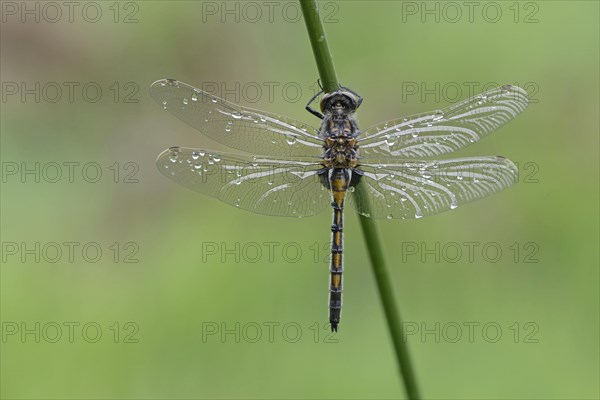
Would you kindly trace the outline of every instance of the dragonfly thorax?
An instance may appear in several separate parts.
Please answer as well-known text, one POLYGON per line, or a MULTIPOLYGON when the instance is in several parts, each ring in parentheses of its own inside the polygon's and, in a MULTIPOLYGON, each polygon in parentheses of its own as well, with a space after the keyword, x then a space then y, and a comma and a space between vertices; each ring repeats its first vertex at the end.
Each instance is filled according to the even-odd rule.
POLYGON ((355 138, 342 135, 338 136, 330 136, 325 139, 324 146, 325 150, 324 159, 324 165, 329 168, 354 168, 358 163, 358 155, 355 138))
POLYGON ((347 90, 341 89, 330 93, 325 94, 320 104, 323 114, 323 118, 320 131, 320 135, 324 142, 324 166, 328 168, 354 168, 358 163, 358 155, 356 142, 356 138, 360 132, 354 114, 360 104, 360 100, 356 94, 347 90))

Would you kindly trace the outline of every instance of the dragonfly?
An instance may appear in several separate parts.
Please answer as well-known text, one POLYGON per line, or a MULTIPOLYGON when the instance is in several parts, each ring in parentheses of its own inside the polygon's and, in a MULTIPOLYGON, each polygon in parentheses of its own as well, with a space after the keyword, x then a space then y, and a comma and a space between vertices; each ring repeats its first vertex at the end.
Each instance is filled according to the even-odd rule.
POLYGON ((331 330, 337 332, 342 310, 343 238, 343 213, 346 201, 362 216, 386 219, 412 219, 434 215, 503 190, 516 182, 518 173, 516 165, 503 156, 488 156, 441 159, 436 158, 459 150, 483 138, 520 114, 528 105, 527 91, 513 85, 500 86, 442 109, 383 122, 364 130, 359 129, 355 113, 363 101, 361 96, 345 87, 326 93, 317 93, 305 108, 322 121, 317 128, 292 119, 234 104, 195 87, 173 79, 163 79, 151 84, 150 94, 160 106, 207 137, 236 151, 231 153, 184 147, 171 147, 160 154, 156 162, 159 171, 168 178, 189 189, 215 198, 241 209, 264 215, 302 218, 316 215, 331 206, 333 213, 329 282, 329 319, 331 330), (319 111, 312 106, 320 95, 319 111))

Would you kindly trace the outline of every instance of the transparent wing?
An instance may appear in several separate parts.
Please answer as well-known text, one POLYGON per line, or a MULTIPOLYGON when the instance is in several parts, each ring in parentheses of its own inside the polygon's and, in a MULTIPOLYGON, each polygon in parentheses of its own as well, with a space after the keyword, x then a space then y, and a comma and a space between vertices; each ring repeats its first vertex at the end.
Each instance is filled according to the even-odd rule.
POLYGON ((163 79, 151 84, 150 93, 157 103, 181 120, 213 140, 232 148, 255 154, 286 156, 321 156, 323 142, 318 138, 316 129, 291 119, 280 117, 260 111, 250 109, 228 102, 187 84, 171 79, 163 79))
POLYGON ((465 203, 486 197, 503 189, 517 181, 517 168, 511 161, 503 157, 496 157, 474 157, 453 159, 441 161, 409 161, 397 164, 362 164, 359 168, 364 174, 359 181, 372 207, 368 210, 365 199, 358 196, 359 192, 355 189, 349 199, 349 204, 353 205, 360 214, 375 218, 402 219, 419 218, 436 214, 455 208, 465 203))
POLYGON ((379 124, 364 131, 359 142, 360 155, 365 159, 372 157, 389 158, 395 157, 408 158, 434 157, 455 151, 479 140, 514 118, 526 108, 528 104, 527 91, 516 86, 506 85, 501 87, 495 88, 444 109, 416 115, 379 124))
POLYGON ((320 183, 317 173, 323 167, 311 161, 274 159, 210 152, 206 150, 173 147, 162 152, 156 162, 159 170, 162 174, 187 188, 212 197, 245 210, 267 215, 303 217, 316 215, 329 205, 330 194, 320 183))

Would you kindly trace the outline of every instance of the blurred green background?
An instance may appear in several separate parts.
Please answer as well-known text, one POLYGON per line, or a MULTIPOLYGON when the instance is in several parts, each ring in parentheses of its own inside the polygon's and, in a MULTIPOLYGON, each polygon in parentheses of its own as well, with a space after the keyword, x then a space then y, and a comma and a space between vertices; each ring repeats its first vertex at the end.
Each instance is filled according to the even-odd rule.
MULTIPOLYGON (((254 215, 186 190, 161 176, 153 163, 158 153, 171 145, 223 149, 160 109, 147 94, 150 83, 169 76, 196 86, 215 85, 237 90, 240 103, 315 124, 319 121, 304 111, 318 75, 297 3, 160 1, 76 3, 72 13, 58 1, 62 15, 42 2, 2 2, 1 37, 2 266, 1 271, 1 397, 6 398, 404 398, 403 390, 356 216, 348 209, 345 233, 346 269, 343 319, 337 336, 326 332, 330 212, 300 220, 254 215), (39 83, 39 102, 22 88, 34 88, 39 83), (39 16, 21 13, 26 9, 39 9, 39 16), (65 243, 75 242, 72 260, 65 243), (98 86, 103 91, 96 102, 91 101, 98 86), (57 163, 63 175, 54 180, 57 163), (263 88, 256 102, 254 88, 263 88), (93 263, 98 246, 103 252, 93 263)), ((366 98, 358 116, 363 128, 384 120, 446 106, 492 84, 516 83, 529 91, 532 101, 525 113, 493 135, 456 155, 505 155, 521 167, 519 183, 500 194, 435 217, 409 221, 379 222, 402 316, 412 334, 407 339, 424 398, 596 399, 599 395, 598 153, 599 123, 599 2, 583 1, 477 3, 471 13, 464 3, 347 1, 321 3, 326 30, 340 80, 366 98)))

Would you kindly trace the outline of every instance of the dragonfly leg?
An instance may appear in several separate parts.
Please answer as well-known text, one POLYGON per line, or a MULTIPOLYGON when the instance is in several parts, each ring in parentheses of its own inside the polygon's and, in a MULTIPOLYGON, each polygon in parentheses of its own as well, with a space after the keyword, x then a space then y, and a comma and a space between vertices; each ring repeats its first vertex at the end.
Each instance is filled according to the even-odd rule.
POLYGON ((320 119, 322 119, 324 118, 323 114, 318 111, 315 110, 310 106, 319 95, 323 93, 323 90, 320 91, 312 97, 306 106, 306 110, 320 119))
POLYGON ((324 119, 324 115, 321 113, 313 109, 308 105, 306 106, 306 110, 320 119, 324 119))

